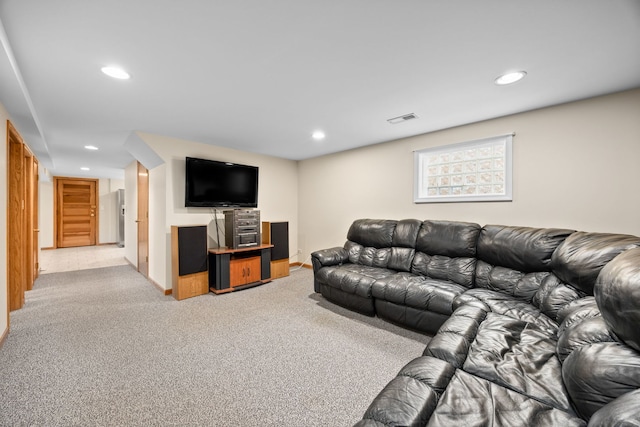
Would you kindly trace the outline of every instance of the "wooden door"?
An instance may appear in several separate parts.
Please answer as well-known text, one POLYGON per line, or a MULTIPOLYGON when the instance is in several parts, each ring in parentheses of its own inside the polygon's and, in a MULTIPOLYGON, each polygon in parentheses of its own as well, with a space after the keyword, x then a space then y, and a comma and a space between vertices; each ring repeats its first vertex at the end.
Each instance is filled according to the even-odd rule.
POLYGON ((10 311, 22 308, 25 300, 25 292, 27 288, 25 266, 26 252, 24 242, 25 229, 24 196, 25 189, 24 156, 24 145, 19 134, 10 122, 7 122, 8 178, 7 232, 7 271, 9 307, 10 311))
POLYGON ((148 256, 149 246, 148 237, 149 233, 148 228, 149 206, 149 189, 148 170, 142 164, 138 162, 137 167, 137 218, 136 222, 138 227, 137 241, 138 239, 138 271, 146 277, 148 277, 148 256))
POLYGON ((97 199, 98 183, 97 179, 63 178, 55 177, 56 200, 56 232, 57 238, 56 246, 60 248, 68 247, 91 246, 96 245, 97 235, 97 199))

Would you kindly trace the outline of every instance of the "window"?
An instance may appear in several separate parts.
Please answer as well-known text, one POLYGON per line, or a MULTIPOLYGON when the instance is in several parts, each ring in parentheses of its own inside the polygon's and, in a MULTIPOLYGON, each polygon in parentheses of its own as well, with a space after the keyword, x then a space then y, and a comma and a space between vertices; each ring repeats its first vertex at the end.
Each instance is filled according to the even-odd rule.
POLYGON ((499 136, 450 145, 419 150, 414 153, 414 203, 462 202, 485 201, 512 201, 512 139, 514 134, 508 134, 499 136))

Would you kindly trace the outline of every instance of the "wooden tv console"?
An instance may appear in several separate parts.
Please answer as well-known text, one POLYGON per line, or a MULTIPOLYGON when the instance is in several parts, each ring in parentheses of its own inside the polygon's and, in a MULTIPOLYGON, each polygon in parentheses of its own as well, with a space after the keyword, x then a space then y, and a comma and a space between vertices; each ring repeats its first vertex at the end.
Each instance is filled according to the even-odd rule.
POLYGON ((220 294, 248 288, 266 283, 271 281, 271 249, 274 245, 266 244, 237 249, 224 248, 216 249, 210 249, 208 252, 209 260, 209 287, 210 291, 216 294, 220 294))

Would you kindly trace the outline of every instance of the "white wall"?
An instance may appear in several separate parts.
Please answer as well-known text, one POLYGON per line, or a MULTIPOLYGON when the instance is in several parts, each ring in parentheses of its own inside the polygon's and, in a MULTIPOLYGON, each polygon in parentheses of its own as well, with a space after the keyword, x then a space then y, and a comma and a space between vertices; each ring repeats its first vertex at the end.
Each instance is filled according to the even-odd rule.
POLYGON ((5 243, 0 245, 0 338, 4 337, 8 332, 9 328, 9 319, 8 294, 7 271, 6 269, 7 263, 6 243, 7 239, 7 219, 6 215, 7 209, 7 172, 8 167, 7 160, 7 142, 6 138, 7 132, 7 122, 9 115, 4 106, 0 102, 0 137, 4 142, 0 148, 0 170, 3 171, 0 175, 0 241, 5 243))
POLYGON ((167 223, 166 219, 167 211, 167 196, 166 173, 167 165, 164 164, 149 170, 149 277, 156 282, 167 289, 172 288, 171 281, 170 242, 170 231, 167 236, 167 223), (162 282, 158 279, 165 279, 162 282))
MULTIPOLYGON (((259 167, 259 193, 258 208, 261 212, 261 221, 289 221, 289 234, 290 255, 296 254, 298 247, 298 205, 297 162, 283 159, 157 135, 142 133, 137 134, 165 161, 164 165, 150 170, 150 247, 155 251, 150 253, 150 278, 167 289, 171 288, 170 225, 185 225, 204 224, 209 225, 209 247, 215 246, 215 227, 214 216, 210 208, 188 208, 184 206, 184 173, 186 156, 245 164, 259 167), (164 210, 164 223, 161 221, 164 210)), ((219 220, 223 219, 220 211, 219 220)))
POLYGON ((54 247, 54 216, 53 211, 54 197, 53 182, 40 180, 38 184, 39 210, 39 248, 50 248, 54 247))
POLYGON ((561 227, 589 231, 626 233, 640 235, 640 198, 637 193, 637 184, 640 180, 640 89, 514 115, 303 161, 299 165, 299 242, 305 254, 318 249, 343 245, 349 225, 357 218, 404 218, 460 220, 473 222, 541 227, 561 227), (503 134, 515 131, 513 146, 513 202, 413 204, 413 151, 503 134))
POLYGON ((124 181, 125 193, 125 257, 133 266, 137 267, 137 225, 136 221, 137 215, 137 163, 135 160, 125 168, 125 177, 124 181))

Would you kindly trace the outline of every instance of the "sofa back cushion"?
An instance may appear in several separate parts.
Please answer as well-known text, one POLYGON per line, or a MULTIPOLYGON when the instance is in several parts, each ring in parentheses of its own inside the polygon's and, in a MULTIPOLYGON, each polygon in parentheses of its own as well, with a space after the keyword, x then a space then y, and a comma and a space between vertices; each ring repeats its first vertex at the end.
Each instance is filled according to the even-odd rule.
POLYGON ((347 235, 348 240, 359 244, 365 247, 382 248, 388 248, 392 246, 393 235, 398 221, 392 220, 358 219, 349 228, 347 235))
POLYGON ((538 308, 542 312, 549 317, 553 319, 558 323, 562 321, 559 317, 560 312, 569 305, 584 298, 586 294, 579 290, 563 282, 556 276, 552 273, 546 273, 547 275, 542 281, 539 288, 533 297, 532 304, 538 308))
POLYGON ((347 234, 347 241, 345 245, 350 263, 392 269, 398 271, 410 271, 415 251, 414 247, 422 222, 415 219, 407 219, 398 221, 392 220, 358 219, 352 224, 347 234))
POLYGON ((428 255, 440 255, 452 258, 457 257, 475 257, 477 240, 481 227, 477 224, 464 222, 427 220, 423 222, 418 234, 415 247, 417 251, 422 252, 428 255))
POLYGON ((478 261, 476 267, 475 286, 499 292, 513 297, 524 302, 531 303, 534 296, 537 292, 543 282, 551 274, 547 272, 524 273, 520 271, 500 266, 495 266, 483 261, 478 261))
POLYGON ((453 258, 437 255, 428 255, 422 252, 416 252, 410 271, 414 274, 420 275, 434 279, 453 282, 468 288, 473 287, 473 281, 476 262, 476 258, 465 257, 453 258))
POLYGON ((553 254, 556 249, 573 231, 564 229, 548 229, 494 225, 485 225, 480 232, 477 248, 477 258, 491 265, 504 267, 526 273, 534 272, 549 271, 549 265, 553 254))
POLYGON ((405 219, 398 221, 394 232, 392 238, 391 246, 395 247, 410 248, 415 248, 417 237, 422 225, 422 221, 415 219, 405 219))
POLYGON ((469 288, 473 286, 476 260, 476 244, 480 228, 479 224, 463 222, 426 220, 422 224, 418 233, 415 247, 416 251, 410 271, 415 274, 422 275, 430 278, 452 282, 469 288))
POLYGON ((609 329, 613 331, 618 338, 629 346, 640 352, 640 248, 635 248, 622 253, 606 265, 598 277, 595 287, 595 300, 609 329))
POLYGON ((619 254, 631 248, 640 247, 640 238, 632 235, 601 233, 577 232, 569 236, 557 249, 552 256, 551 267, 554 272, 560 279, 590 295, 593 295, 593 288, 599 273, 606 264, 619 254))

